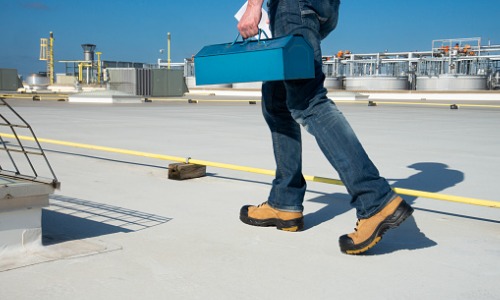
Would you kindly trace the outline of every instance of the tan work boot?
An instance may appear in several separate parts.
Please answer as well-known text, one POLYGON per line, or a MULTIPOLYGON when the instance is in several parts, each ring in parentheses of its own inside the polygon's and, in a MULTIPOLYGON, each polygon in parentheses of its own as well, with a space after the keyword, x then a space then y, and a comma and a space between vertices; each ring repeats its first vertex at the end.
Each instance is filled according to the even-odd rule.
POLYGON ((364 252, 371 248, 375 245, 382 239, 382 235, 390 228, 395 228, 401 224, 404 220, 412 214, 413 210, 401 197, 397 196, 392 200, 380 211, 371 217, 366 219, 359 219, 356 225, 355 232, 339 237, 339 244, 342 252, 348 254, 359 254, 364 252))
POLYGON ((245 223, 250 225, 263 227, 272 226, 276 226, 278 230, 290 231, 294 232, 303 229, 304 224, 303 221, 303 216, 302 212, 293 212, 281 211, 273 208, 265 202, 257 206, 246 205, 242 207, 240 211, 240 220, 245 223))

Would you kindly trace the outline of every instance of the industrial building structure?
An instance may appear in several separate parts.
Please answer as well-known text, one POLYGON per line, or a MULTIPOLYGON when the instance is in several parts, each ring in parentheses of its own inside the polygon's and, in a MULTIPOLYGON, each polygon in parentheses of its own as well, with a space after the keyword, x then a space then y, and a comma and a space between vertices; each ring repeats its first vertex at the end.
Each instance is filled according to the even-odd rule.
MULTIPOLYGON (((348 51, 339 51, 336 55, 323 57, 323 69, 326 76, 325 87, 332 89, 343 89, 351 91, 376 91, 383 90, 387 91, 402 90, 443 91, 474 91, 500 89, 500 45, 481 45, 481 38, 459 38, 455 39, 433 40, 431 50, 427 51, 399 52, 382 52, 363 54, 355 54, 348 51)), ((195 84, 195 62, 191 59, 187 59, 185 69, 186 80, 189 88, 203 87, 195 84)), ((259 83, 248 83, 246 84, 230 84, 218 85, 215 87, 230 88, 260 88, 259 83)))
MULTIPOLYGON (((335 55, 323 56, 323 69, 326 76, 325 86, 329 89, 338 90, 359 91, 480 91, 500 89, 500 45, 481 45, 481 38, 458 38, 452 39, 433 40, 429 51, 392 52, 381 52, 362 54, 353 53, 347 50, 341 50, 335 55)), ((53 70, 54 54, 52 50, 54 42, 52 31, 49 39, 42 39, 41 44, 40 60, 47 60, 47 73, 29 75, 25 80, 31 91, 43 90, 54 84, 66 86, 72 91, 81 91, 82 85, 106 88, 134 95, 147 97, 180 96, 190 89, 224 88, 260 90, 261 82, 240 83, 202 86, 196 84, 195 59, 186 58, 183 63, 171 63, 170 59, 166 60, 158 59, 156 64, 102 60, 100 52, 95 52, 96 44, 83 44, 83 60, 61 60, 57 62, 65 64, 65 72, 52 79, 54 75, 53 70)), ((2 79, 0 89, 7 84, 2 79)), ((168 52, 170 57, 170 42, 168 52)))
POLYGON ((17 71, 16 69, 12 69, 0 68, 0 91, 16 91, 18 88, 22 87, 22 82, 18 75, 17 71))
MULTIPOLYGON (((40 44, 40 60, 47 61, 47 71, 29 75, 25 80, 24 92, 37 92, 46 90, 71 93, 83 91, 82 87, 86 87, 87 91, 107 89, 137 96, 156 97, 181 96, 188 91, 185 82, 183 69, 178 67, 171 67, 170 58, 166 67, 159 63, 154 65, 137 62, 110 61, 101 59, 102 52, 95 51, 97 46, 93 44, 82 44, 83 54, 83 59, 71 60, 58 60, 65 65, 65 72, 61 74, 54 74, 54 37, 52 31, 49 38, 42 38, 40 44)), ((169 40, 169 54, 170 52, 170 38, 169 40)), ((17 87, 10 90, 17 90, 17 87)))
POLYGON ((90 44, 83 44, 84 56, 84 61, 59 61, 65 64, 66 73, 58 77, 58 79, 64 77, 66 82, 76 81, 80 84, 94 84, 100 86, 104 86, 112 90, 118 91, 133 95, 142 96, 160 97, 173 96, 181 96, 188 91, 185 84, 182 69, 164 68, 160 65, 157 66, 138 62, 106 61, 101 60, 101 52, 95 52, 96 45, 90 44), (95 61, 94 53, 98 55, 95 61))
POLYGON ((481 38, 460 38, 456 39, 433 40, 431 51, 399 52, 387 52, 367 54, 339 53, 335 56, 325 57, 324 71, 327 76, 327 87, 336 89, 357 90, 410 90, 433 91, 473 91, 495 89, 500 88, 500 45, 481 46, 481 38))

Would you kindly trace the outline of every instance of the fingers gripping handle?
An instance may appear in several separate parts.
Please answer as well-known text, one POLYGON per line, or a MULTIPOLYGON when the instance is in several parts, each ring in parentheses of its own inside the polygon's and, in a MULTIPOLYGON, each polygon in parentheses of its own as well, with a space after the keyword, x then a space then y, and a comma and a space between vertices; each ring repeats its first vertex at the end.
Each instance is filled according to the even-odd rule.
MULTIPOLYGON (((259 28, 258 37, 257 39, 260 44, 260 42, 262 34, 264 34, 265 38, 267 39, 269 38, 265 31, 259 28)), ((234 46, 238 40, 241 35, 239 32, 237 36, 235 39, 232 43, 231 46, 234 46)), ((251 38, 247 39, 243 39, 242 37, 243 43, 240 45, 245 45, 248 41, 251 38)))

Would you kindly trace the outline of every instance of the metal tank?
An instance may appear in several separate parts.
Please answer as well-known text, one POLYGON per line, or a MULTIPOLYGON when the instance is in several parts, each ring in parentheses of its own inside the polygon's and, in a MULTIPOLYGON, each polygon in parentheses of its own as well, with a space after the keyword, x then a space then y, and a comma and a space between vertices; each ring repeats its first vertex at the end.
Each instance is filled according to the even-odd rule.
POLYGON ((330 58, 326 57, 323 62, 322 70, 326 77, 324 83, 325 88, 330 89, 337 89, 335 90, 343 89, 344 70, 345 66, 342 64, 340 59, 334 57, 330 58))
POLYGON ((495 90, 500 89, 500 71, 496 71, 495 73, 491 75, 490 84, 490 89, 495 90))
POLYGON ((361 77, 345 77, 345 90, 362 90, 371 91, 394 90, 408 90, 409 84, 408 77, 404 76, 397 77, 387 76, 365 76, 361 77))
POLYGON ((81 45, 84 51, 84 60, 87 61, 94 61, 94 53, 96 46, 97 45, 91 44, 83 44, 81 45))
POLYGON ((29 86, 31 90, 47 90, 47 89, 49 85, 49 78, 46 76, 39 74, 31 74, 26 78, 26 82, 29 86))
POLYGON ((433 76, 417 76, 416 85, 416 90, 431 91, 464 91, 487 90, 487 76, 459 75, 455 75, 443 74, 445 75, 433 76))
POLYGON ((343 78, 341 77, 326 77, 325 80, 324 84, 325 88, 330 89, 334 89, 338 90, 343 89, 343 78))

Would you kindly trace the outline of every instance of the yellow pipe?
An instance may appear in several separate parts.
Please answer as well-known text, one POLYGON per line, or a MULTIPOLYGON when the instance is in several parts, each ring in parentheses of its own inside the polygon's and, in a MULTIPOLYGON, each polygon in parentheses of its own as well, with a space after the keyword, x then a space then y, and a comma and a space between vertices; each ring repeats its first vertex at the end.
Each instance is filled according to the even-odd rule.
MULTIPOLYGON (((30 98, 34 95, 37 95, 37 93, 23 93, 19 94, 1 94, 0 97, 5 98, 30 98)), ((49 93, 51 94, 45 94, 49 97, 66 97, 69 95, 67 94, 61 94, 53 93, 55 94, 49 93)))
POLYGON ((53 32, 50 32, 49 45, 48 65, 48 69, 49 81, 51 85, 54 84, 54 41, 53 32))
POLYGON ((243 166, 214 162, 199 160, 188 158, 181 161, 183 161, 184 162, 214 167, 234 170, 260 174, 273 176, 275 175, 275 171, 271 170, 251 167, 243 166))
POLYGON ((453 104, 457 105, 459 107, 472 107, 491 108, 500 108, 500 105, 477 104, 467 104, 447 103, 427 103, 411 102, 407 102, 387 101, 374 101, 376 100, 372 101, 377 104, 386 104, 407 105, 412 105, 433 106, 444 106, 448 107, 453 104))
POLYGON ((395 192, 403 195, 419 197, 447 201, 461 203, 470 204, 480 206, 485 206, 489 207, 500 208, 500 202, 496 201, 476 199, 472 198, 457 196, 436 193, 400 188, 392 188, 395 192))
MULTIPOLYGON (((78 79, 79 77, 79 82, 82 82, 83 80, 83 67, 88 67, 86 68, 92 67, 92 64, 90 64, 81 62, 78 64, 79 70, 79 74, 78 79)), ((87 72, 89 71, 87 68, 87 72)))
MULTIPOLYGON (((94 150, 145 157, 171 161, 183 162, 188 163, 247 172, 273 176, 275 175, 275 171, 271 170, 214 162, 174 156, 150 153, 109 147, 70 142, 49 139, 39 138, 38 142, 94 150)), ((500 201, 485 200, 473 198, 449 195, 423 191, 400 188, 392 188, 397 193, 403 195, 419 197, 460 203, 479 206, 483 206, 495 208, 500 208, 500 201)), ((305 180, 316 182, 344 186, 341 180, 308 175, 304 175, 305 180)), ((22 136, 17 137, 23 140, 34 141, 34 137, 22 136)), ((8 138, 15 138, 13 134, 0 133, 0 136, 8 138)))
POLYGON ((257 102, 261 102, 261 100, 234 100, 230 99, 224 100, 225 99, 215 100, 202 99, 198 99, 193 101, 202 102, 208 102, 206 103, 212 102, 217 103, 215 102, 222 103, 231 103, 229 102, 240 103, 257 102))
MULTIPOLYGON (((440 106, 451 107, 449 106, 455 103, 430 103, 408 102, 384 101, 373 101, 374 103, 379 104, 411 105, 434 106, 440 106)), ((248 101, 257 102, 261 102, 260 99, 251 100, 221 99, 215 100, 217 99, 193 99, 193 101, 200 102, 211 102, 215 103, 226 102, 250 102, 248 101)), ((455 104, 459 107, 466 107, 489 108, 500 108, 500 105, 476 104, 455 104)), ((155 101, 185 101, 188 99, 182 98, 157 98, 151 97, 147 99, 155 101)), ((368 101, 352 100, 336 100, 335 103, 346 103, 361 104, 365 105, 368 104, 368 101)))
POLYGON ((162 98, 148 97, 149 100, 154 101, 175 102, 183 101, 187 101, 191 100, 196 103, 206 102, 221 103, 232 103, 230 102, 239 103, 260 102, 262 101, 260 100, 238 100, 226 99, 228 100, 220 99, 208 100, 207 98, 206 100, 200 99, 196 99, 176 98, 162 98))
POLYGON ((489 108, 500 108, 500 105, 487 105, 471 104, 457 104, 458 107, 472 107, 489 108))
MULTIPOLYGON (((186 158, 180 157, 157 154, 143 152, 123 149, 108 147, 93 145, 78 143, 55 140, 50 139, 38 138, 38 141, 42 143, 46 143, 71 147, 102 151, 123 154, 129 155, 140 156, 165 160, 184 162, 186 161, 186 158)), ((19 136, 18 134, 18 138, 22 140, 35 141, 34 137, 24 136, 19 136)), ((0 136, 10 138, 15 138, 13 134, 0 133, 0 136)))
POLYGON ((96 52, 97 58, 97 79, 99 86, 101 83, 101 74, 102 70, 101 61, 101 56, 102 52, 96 52))
MULTIPOLYGON (((379 104, 411 105, 444 106, 448 107, 454 103, 429 103, 407 102, 380 101, 373 101, 374 103, 379 104)), ((236 103, 257 102, 261 102, 260 99, 247 100, 237 99, 192 99, 199 103, 204 102, 211 103, 209 102, 218 103, 228 103, 232 102, 236 103)), ((190 99, 182 98, 172 98, 152 97, 148 97, 148 99, 153 101, 174 102, 183 101, 187 101, 190 99)), ((455 104, 459 107, 466 107, 489 108, 500 108, 500 105, 476 104, 455 104)), ((351 100, 337 100, 336 103, 343 103, 361 104, 366 105, 369 101, 351 100)), ((22 98, 24 94, 3 94, 2 97, 9 98, 22 98)))
POLYGON ((68 95, 47 94, 41 94, 32 93, 28 94, 21 94, 13 96, 14 95, 0 95, 0 97, 7 99, 16 99, 21 100, 21 99, 25 100, 28 99, 33 100, 36 96, 40 101, 43 100, 58 100, 56 101, 65 100, 65 102, 68 98, 68 95))
POLYGON ((78 77, 78 81, 81 82, 82 82, 83 78, 83 63, 80 62, 78 65, 79 70, 78 77))

